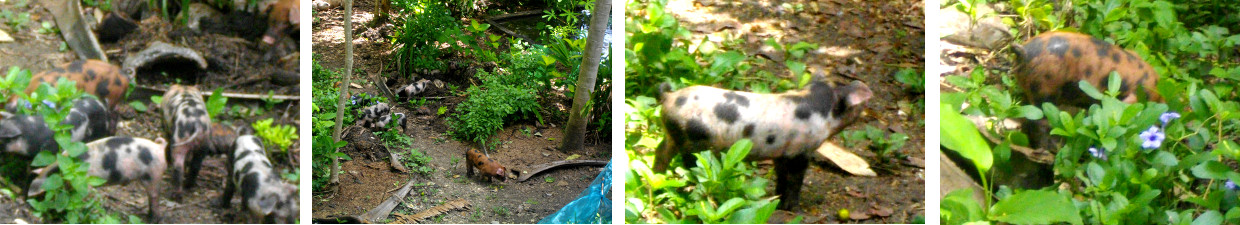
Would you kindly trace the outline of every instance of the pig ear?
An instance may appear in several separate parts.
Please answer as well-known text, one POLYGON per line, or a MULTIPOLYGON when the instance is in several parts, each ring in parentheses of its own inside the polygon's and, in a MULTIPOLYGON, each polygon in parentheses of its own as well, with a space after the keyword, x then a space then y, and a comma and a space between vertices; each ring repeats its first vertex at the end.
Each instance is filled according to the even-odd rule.
POLYGON ((11 120, 6 120, 4 121, 0 121, 0 138, 10 138, 20 136, 22 132, 18 125, 11 120))
POLYGON ((848 105, 853 106, 863 103, 872 97, 873 95, 872 91, 868 87, 867 85, 859 81, 854 81, 849 85, 851 92, 847 94, 847 98, 846 98, 848 105))
POLYGON ((295 25, 299 25, 299 7, 291 7, 288 11, 288 16, 290 24, 295 25))
POLYGON ((268 195, 268 196, 262 198, 259 203, 259 208, 262 212, 263 215, 268 215, 272 212, 273 212, 276 204, 278 200, 277 200, 275 196, 268 195))

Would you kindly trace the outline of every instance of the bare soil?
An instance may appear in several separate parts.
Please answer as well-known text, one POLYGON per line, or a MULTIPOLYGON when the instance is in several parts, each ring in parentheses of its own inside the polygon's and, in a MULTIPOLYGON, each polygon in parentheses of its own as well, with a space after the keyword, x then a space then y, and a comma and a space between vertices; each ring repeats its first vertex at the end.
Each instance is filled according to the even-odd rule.
MULTIPOLYGON (((151 69, 139 70, 134 83, 137 87, 128 97, 128 101, 141 103, 150 109, 141 112, 127 105, 118 110, 121 117, 116 135, 126 135, 152 139, 163 136, 162 117, 151 100, 151 96, 162 95, 162 91, 144 88, 164 89, 173 84, 197 85, 199 89, 207 91, 222 88, 225 93, 290 95, 297 96, 299 88, 294 80, 291 84, 271 78, 277 73, 297 74, 297 59, 283 63, 278 60, 261 60, 267 50, 260 49, 258 41, 216 31, 200 32, 157 19, 141 21, 139 29, 115 43, 100 43, 112 64, 118 65, 130 55, 142 50, 152 41, 160 41, 192 49, 202 54, 210 64, 206 70, 188 69, 173 62, 169 64, 159 64, 151 69)), ((189 190, 180 202, 173 201, 166 196, 175 189, 168 184, 171 177, 165 177, 161 200, 162 223, 203 224, 234 223, 242 212, 239 207, 223 209, 214 206, 225 183, 227 158, 221 155, 205 159, 195 188, 189 190)), ((64 41, 58 33, 40 33, 31 28, 15 31, 9 26, 0 26, 1 30, 13 35, 16 41, 0 44, 0 67, 7 71, 9 66, 18 66, 35 73, 78 58, 72 51, 60 49, 64 41)), ((253 134, 248 125, 260 119, 274 118, 276 124, 298 126, 298 101, 284 101, 270 105, 260 99, 230 98, 223 114, 214 116, 213 121, 244 127, 243 134, 253 134), (244 113, 228 113, 237 109, 244 113)), ((146 193, 137 182, 125 185, 102 187, 98 189, 105 208, 112 212, 144 218, 147 212, 146 193)), ((15 218, 36 223, 59 222, 40 220, 31 216, 29 206, 6 196, 0 196, 0 223, 12 223, 15 218)), ((41 23, 55 24, 52 17, 40 4, 33 3, 26 7, 18 7, 11 3, 0 3, 0 11, 31 12, 31 27, 39 27, 41 23)), ((298 167, 298 160, 271 159, 279 171, 298 167)), ((288 153, 298 155, 299 148, 295 144, 288 153)), ((238 29, 262 30, 266 28, 252 27, 234 27, 238 29)), ((299 54, 293 49, 277 56, 299 54)))
MULTIPOLYGON (((465 151, 478 145, 455 140, 447 135, 446 119, 455 112, 454 107, 467 98, 439 89, 422 107, 399 102, 392 112, 411 115, 401 132, 414 140, 411 147, 432 158, 428 166, 434 171, 426 175, 396 172, 388 161, 389 152, 405 155, 409 150, 391 146, 359 147, 357 139, 341 150, 353 160, 343 161, 339 184, 315 191, 313 207, 315 220, 363 214, 377 206, 408 181, 413 180, 415 186, 392 214, 411 215, 452 200, 465 199, 469 205, 466 209, 450 211, 425 222, 430 223, 533 223, 555 212, 579 195, 602 170, 598 167, 576 167, 546 172, 520 183, 514 179, 487 181, 482 176, 466 177, 465 151), (447 107, 447 113, 440 115, 435 112, 441 107, 447 107)), ((538 125, 536 121, 525 121, 509 124, 495 136, 503 142, 495 149, 489 151, 489 157, 512 170, 529 171, 535 165, 568 159, 571 155, 579 155, 578 159, 607 160, 611 159, 609 138, 599 138, 597 134, 587 135, 585 149, 566 153, 555 148, 563 138, 564 116, 571 105, 571 99, 563 97, 563 93, 553 93, 542 100, 543 116, 547 123, 538 125)), ((380 69, 391 64, 395 47, 388 40, 395 25, 390 22, 376 23, 373 2, 356 0, 353 7, 354 47, 353 83, 363 88, 350 88, 351 92, 382 96, 377 86, 385 81, 385 74, 396 74, 392 69, 380 69)), ((328 70, 344 69, 344 48, 343 7, 336 8, 314 12, 313 35, 315 61, 328 70)), ((463 89, 473 84, 472 73, 454 71, 443 77, 435 77, 463 89)), ((468 63, 466 59, 448 54, 446 61, 459 62, 463 65, 479 65, 484 63, 468 63)), ((358 125, 347 125, 346 131, 361 129, 358 125)), ((410 82, 399 77, 396 83, 402 85, 410 82)))
MULTIPOLYGON (((759 58, 754 70, 763 70, 792 79, 781 54, 774 54, 764 43, 769 37, 789 46, 801 41, 818 44, 819 48, 811 50, 803 59, 813 75, 833 80, 861 80, 871 88, 875 96, 866 102, 863 119, 849 129, 857 130, 869 125, 891 132, 907 134, 910 138, 898 152, 906 156, 887 163, 876 164, 879 160, 874 152, 863 149, 851 149, 874 166, 879 175, 875 177, 851 176, 820 158, 807 174, 802 192, 801 205, 791 212, 783 211, 776 213, 789 219, 796 215, 806 216, 802 223, 909 223, 917 215, 925 216, 924 91, 909 91, 892 76, 901 68, 914 68, 924 71, 924 2, 917 0, 884 1, 812 0, 775 1, 763 0, 729 1, 707 0, 669 0, 666 8, 680 21, 680 25, 691 31, 692 44, 709 38, 719 44, 720 37, 727 40, 740 39, 739 50, 759 58), (871 217, 861 219, 839 218, 838 212, 845 209, 856 215, 863 212, 871 217), (891 211, 890 215, 881 215, 880 211, 891 211)), ((771 169, 770 162, 759 163, 760 168, 771 169)), ((837 137, 829 141, 843 143, 843 138, 837 137)), ((631 90, 643 87, 626 87, 631 90)), ((773 192, 774 184, 767 190, 773 192)))

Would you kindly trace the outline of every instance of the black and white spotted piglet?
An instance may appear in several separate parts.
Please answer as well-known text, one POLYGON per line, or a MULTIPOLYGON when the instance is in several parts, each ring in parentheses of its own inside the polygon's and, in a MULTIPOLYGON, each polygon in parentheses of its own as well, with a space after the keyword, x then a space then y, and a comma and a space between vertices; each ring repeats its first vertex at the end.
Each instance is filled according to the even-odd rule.
POLYGON ((432 85, 430 80, 423 79, 413 83, 397 89, 396 94, 399 99, 408 99, 424 92, 432 85))
POLYGON ((171 159, 173 184, 176 189, 172 196, 175 199, 179 199, 182 192, 192 186, 197 176, 197 172, 201 165, 201 160, 191 160, 190 165, 192 173, 186 171, 186 158, 199 158, 201 154, 208 154, 199 148, 206 147, 206 137, 210 132, 211 120, 206 110, 206 106, 197 88, 193 86, 172 85, 165 94, 160 105, 164 118, 164 129, 168 138, 171 142, 167 151, 171 159))
POLYGON ((224 193, 221 197, 220 203, 223 208, 229 207, 233 195, 240 186, 242 204, 249 215, 247 223, 294 223, 299 215, 298 186, 284 182, 279 176, 266 156, 260 140, 256 137, 251 135, 245 135, 237 138, 235 144, 235 150, 229 157, 231 161, 228 178, 224 193))
POLYGON ((736 141, 747 138, 753 141, 753 146, 746 160, 774 159, 777 178, 776 194, 781 195, 780 209, 787 209, 797 205, 804 175, 808 167, 809 152, 818 147, 826 140, 857 120, 860 105, 873 96, 872 92, 865 84, 855 81, 847 85, 814 82, 804 89, 778 94, 762 94, 727 90, 705 86, 692 86, 673 92, 664 92, 661 98, 663 108, 662 122, 667 131, 663 142, 656 151, 654 169, 657 173, 665 171, 672 158, 681 154, 684 166, 693 166, 696 161, 692 153, 708 149, 719 151, 729 148, 736 141))
MULTIPOLYGON (((5 118, 0 121, 0 144, 7 153, 28 157, 33 157, 40 151, 49 151, 58 152, 60 148, 54 140, 54 135, 42 116, 31 116, 2 112, 5 118)), ((74 101, 68 116, 61 123, 71 125, 71 140, 75 141, 88 142, 112 135, 116 125, 106 107, 97 98, 85 97, 74 101)))
MULTIPOLYGON (((385 128, 384 127, 393 120, 390 106, 386 103, 380 102, 373 105, 363 108, 360 121, 364 127, 372 130, 385 128)), ((406 116, 402 113, 395 113, 397 123, 403 126, 406 116)))
MULTIPOLYGON (((159 194, 161 178, 167 167, 165 159, 164 149, 167 143, 164 139, 158 138, 153 141, 147 139, 124 136, 115 136, 97 140, 86 144, 87 151, 76 157, 89 165, 88 174, 106 180, 105 185, 122 185, 134 181, 142 182, 148 194, 148 220, 152 222, 159 222, 159 194)), ((31 187, 33 191, 30 195, 36 195, 44 191, 41 185, 48 174, 58 172, 58 164, 53 163, 41 172, 39 177, 33 181, 31 187)))

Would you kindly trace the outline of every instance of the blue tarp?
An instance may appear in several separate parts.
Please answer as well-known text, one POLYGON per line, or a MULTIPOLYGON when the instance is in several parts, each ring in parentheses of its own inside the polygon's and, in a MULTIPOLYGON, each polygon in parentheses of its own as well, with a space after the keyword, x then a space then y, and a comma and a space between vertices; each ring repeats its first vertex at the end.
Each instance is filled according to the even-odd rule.
POLYGON ((587 223, 604 224, 610 224, 612 220, 611 217, 611 203, 606 194, 611 192, 611 161, 584 191, 580 194, 578 198, 565 206, 555 213, 548 216, 538 222, 540 224, 583 224, 587 223))

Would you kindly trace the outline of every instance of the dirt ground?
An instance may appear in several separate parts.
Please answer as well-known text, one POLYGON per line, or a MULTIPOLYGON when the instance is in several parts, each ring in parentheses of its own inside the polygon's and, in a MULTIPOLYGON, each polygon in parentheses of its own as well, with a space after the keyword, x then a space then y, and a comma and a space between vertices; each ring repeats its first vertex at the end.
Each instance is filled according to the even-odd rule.
MULTIPOLYGON (((297 96, 299 91, 295 81, 272 79, 276 73, 297 74, 297 61, 261 60, 266 51, 259 48, 256 39, 240 37, 215 31, 199 32, 178 25, 174 26, 159 20, 142 21, 139 29, 115 43, 100 43, 112 64, 117 65, 130 55, 142 50, 152 41, 161 41, 192 49, 202 54, 209 64, 206 70, 186 69, 175 63, 161 64, 137 72, 134 92, 129 95, 126 103, 137 101, 148 107, 145 112, 126 105, 118 109, 120 117, 117 135, 127 135, 152 139, 163 136, 161 116, 151 101, 151 96, 164 94, 160 91, 175 83, 197 85, 201 91, 222 88, 224 93, 289 95, 297 96)), ((161 198, 163 223, 233 223, 242 211, 237 207, 225 209, 213 206, 222 193, 226 174, 226 157, 219 155, 205 159, 196 187, 187 192, 181 202, 172 201, 165 196, 161 198)), ((63 40, 58 33, 34 33, 34 27, 15 32, 8 26, 0 26, 1 30, 13 35, 16 41, 0 44, 0 67, 7 71, 8 66, 19 66, 34 73, 46 70, 56 65, 76 60, 77 56, 70 50, 60 50, 63 40)), ((215 116, 214 121, 248 128, 242 134, 254 133, 247 125, 261 119, 274 118, 276 124, 298 126, 298 100, 282 101, 267 107, 267 103, 260 99, 230 98, 224 114, 215 116), (241 113, 228 113, 235 110, 241 113)), ((105 208, 113 212, 145 218, 147 208, 145 192, 138 183, 98 188, 105 208)), ((10 223, 17 217, 29 222, 43 222, 31 217, 27 206, 7 197, 0 197, 0 223, 10 223)), ((0 11, 30 12, 33 27, 43 23, 55 24, 51 16, 39 3, 20 8, 10 4, 0 3, 0 11)), ((279 170, 298 167, 297 162, 285 159, 271 159, 279 170)), ((166 184, 161 193, 171 193, 174 188, 166 184)), ((237 27, 236 29, 262 30, 266 28, 252 27, 237 27)), ((299 151, 295 144, 290 153, 296 155, 299 151)), ((163 182, 170 182, 170 177, 165 177, 163 182)), ((293 48, 288 54, 297 54, 293 48)))
MULTIPOLYGON (((692 44, 710 36, 741 40, 740 48, 760 59, 755 69, 768 71, 774 74, 789 74, 781 54, 772 54, 764 43, 767 38, 773 38, 787 46, 801 41, 818 44, 820 48, 810 51, 804 59, 813 75, 831 79, 864 81, 876 95, 867 102, 863 122, 852 125, 851 130, 861 129, 868 124, 889 132, 903 133, 910 137, 900 152, 908 157, 891 164, 875 165, 878 177, 861 177, 848 175, 829 163, 819 162, 807 174, 802 192, 801 205, 792 212, 779 212, 784 215, 805 215, 804 223, 908 223, 917 215, 925 215, 924 122, 924 105, 917 105, 919 101, 924 102, 924 94, 905 91, 903 85, 895 80, 893 74, 901 68, 924 68, 924 11, 922 1, 793 0, 788 1, 751 0, 741 1, 693 0, 670 0, 666 8, 680 21, 680 25, 692 32, 692 44), (868 219, 857 220, 837 218, 840 209, 847 209, 854 215, 860 212, 893 211, 889 216, 874 216, 868 219)), ((852 149, 872 164, 875 160, 875 153, 862 149, 852 149)), ((760 168, 771 169, 770 162, 759 163, 760 168)), ((841 137, 829 141, 843 143, 841 137)))
MULTIPOLYGON (((601 171, 601 167, 578 167, 545 172, 524 182, 495 180, 490 182, 479 176, 466 177, 464 152, 474 145, 457 141, 446 135, 448 128, 444 123, 456 104, 466 100, 465 96, 453 96, 445 90, 422 106, 415 108, 404 102, 393 108, 393 113, 411 114, 402 133, 413 137, 412 149, 417 149, 433 159, 428 165, 435 170, 428 175, 394 172, 388 160, 388 151, 404 154, 409 150, 389 147, 370 149, 359 149, 352 144, 342 149, 354 160, 342 161, 340 184, 314 193, 313 218, 320 219, 362 214, 383 202, 410 179, 416 185, 392 214, 411 215, 455 199, 465 199, 469 205, 466 209, 450 211, 425 222, 434 223, 534 223, 556 211, 579 195, 601 171), (450 110, 441 117, 433 111, 444 105, 450 110)), ((558 93, 543 100, 543 117, 549 123, 540 125, 531 120, 510 124, 495 136, 504 142, 496 149, 489 152, 490 157, 511 170, 528 171, 535 165, 568 159, 572 154, 586 160, 610 160, 612 147, 608 138, 600 138, 595 134, 588 134, 584 150, 565 153, 555 149, 562 137, 563 119, 550 116, 552 110, 566 111, 572 102, 558 93)), ((376 87, 382 80, 382 74, 394 74, 392 69, 382 70, 393 56, 392 51, 395 47, 388 41, 394 26, 388 22, 371 26, 374 15, 371 1, 356 1, 353 9, 354 41, 354 83, 364 88, 349 90, 382 96, 376 87)), ((314 12, 313 35, 316 62, 328 69, 344 68, 343 8, 336 8, 314 12)), ((472 73, 449 72, 447 76, 459 76, 445 80, 462 88, 468 87, 472 73)), ((353 124, 348 130, 362 128, 353 124)))

